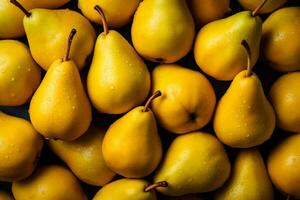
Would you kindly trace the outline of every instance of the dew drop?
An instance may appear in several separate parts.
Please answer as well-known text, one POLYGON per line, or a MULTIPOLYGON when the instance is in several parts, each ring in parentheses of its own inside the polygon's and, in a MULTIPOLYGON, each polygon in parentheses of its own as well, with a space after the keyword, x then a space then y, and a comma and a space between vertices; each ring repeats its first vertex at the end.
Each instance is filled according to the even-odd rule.
POLYGON ((27 68, 27 71, 30 72, 31 72, 31 68, 27 68))
POLYGON ((13 77, 12 76, 11 81, 15 81, 15 77, 13 77))
POLYGON ((11 93, 11 96, 14 97, 15 97, 15 93, 11 93))
POLYGON ((72 108, 74 111, 76 107, 74 106, 72 106, 72 108))

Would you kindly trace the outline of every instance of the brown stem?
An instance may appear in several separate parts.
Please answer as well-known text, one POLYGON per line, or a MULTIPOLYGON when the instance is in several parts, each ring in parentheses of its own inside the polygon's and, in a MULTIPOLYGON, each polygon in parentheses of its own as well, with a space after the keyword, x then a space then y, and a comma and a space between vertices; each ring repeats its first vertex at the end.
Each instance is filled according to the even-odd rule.
POLYGON ((163 182, 159 182, 152 184, 148 185, 144 190, 146 192, 148 192, 158 187, 167 187, 168 185, 169 184, 165 181, 161 181, 163 182))
POLYGON ((103 27, 105 35, 107 35, 109 31, 108 25, 106 19, 106 18, 100 6, 97 5, 93 8, 100 14, 101 18, 103 27))
POLYGON ((10 3, 14 4, 14 5, 20 9, 26 16, 26 17, 30 17, 31 15, 32 14, 28 11, 27 10, 27 9, 16 0, 10 0, 10 3))
POLYGON ((150 105, 153 100, 158 97, 161 96, 161 92, 159 90, 155 92, 147 101, 144 107, 143 112, 147 112, 150 105))
POLYGON ((73 39, 77 31, 75 28, 73 28, 70 33, 69 36, 67 46, 67 50, 65 55, 63 59, 64 63, 65 62, 70 60, 70 52, 73 39))
POLYGON ((256 9, 252 11, 252 16, 254 17, 258 14, 259 10, 263 7, 268 0, 263 0, 263 2, 255 8, 256 9))
POLYGON ((247 70, 246 77, 248 77, 252 75, 251 64, 251 50, 249 45, 247 41, 246 40, 242 40, 241 45, 242 43, 242 45, 246 51, 247 59, 247 70))

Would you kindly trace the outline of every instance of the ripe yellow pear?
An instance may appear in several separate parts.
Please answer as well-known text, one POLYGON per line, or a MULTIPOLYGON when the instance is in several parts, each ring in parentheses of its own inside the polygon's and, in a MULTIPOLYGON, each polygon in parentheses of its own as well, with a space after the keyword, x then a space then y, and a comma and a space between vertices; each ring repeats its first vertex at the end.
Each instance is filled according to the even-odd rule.
POLYGON ((96 36, 95 31, 89 21, 79 13, 67 9, 53 10, 36 8, 28 11, 20 4, 15 0, 10 0, 24 12, 25 16, 23 22, 28 42, 30 47, 31 53, 36 62, 46 71, 54 61, 61 58, 65 55, 65 38, 67 38, 71 29, 75 28, 78 32, 77 36, 74 40, 74 47, 70 53, 70 56, 80 70, 84 67, 87 56, 92 53, 96 36))
POLYGON ((276 146, 271 152, 268 158, 268 169, 271 179, 273 183, 278 189, 296 199, 300 199, 300 189, 299 191, 300 175, 300 135, 299 133, 289 137, 285 139, 276 146))
POLYGON ((160 90, 163 96, 152 103, 152 108, 158 121, 162 127, 172 132, 179 134, 185 133, 197 130, 206 125, 210 120, 213 114, 216 102, 215 94, 213 88, 210 83, 206 78, 206 77, 199 72, 188 69, 175 64, 166 64, 155 67, 152 73, 152 91, 160 90))
POLYGON ((79 182, 73 174, 69 170, 64 167, 56 165, 51 165, 38 168, 33 175, 23 181, 13 182, 12 189, 15 200, 88 200, 82 189, 79 182))
POLYGON ((92 21, 96 23, 99 23, 99 14, 95 11, 94 7, 97 5, 102 8, 103 11, 109 27, 120 27, 125 25, 128 24, 137 8, 140 2, 140 0, 132 0, 126 1, 126 3, 122 0, 112 0, 114 1, 106 0, 79 0, 78 2, 78 6, 81 10, 84 15, 92 21))
POLYGON ((121 175, 128 178, 139 178, 147 176, 157 168, 162 156, 162 144, 157 129, 156 121, 152 112, 149 108, 149 105, 154 98, 158 97, 162 94, 158 90, 150 97, 145 106, 140 106, 135 108, 113 123, 109 128, 104 138, 102 148, 104 159, 106 163, 112 170, 121 175))
POLYGON ((147 98, 150 88, 150 74, 144 62, 135 51, 133 47, 129 44, 123 36, 114 30, 109 30, 104 16, 100 7, 96 5, 95 9, 100 13, 99 20, 100 20, 101 15, 103 20, 104 32, 99 35, 95 47, 94 57, 88 74, 87 85, 89 96, 94 106, 99 112, 111 114, 119 114, 124 113, 141 104, 147 98))
POLYGON ((43 146, 43 141, 41 136, 36 132, 31 124, 27 121, 23 119, 8 115, 0 111, 0 145, 1 143, 0 152, 0 181, 15 181, 23 179, 27 177, 32 173, 35 168, 43 146))
POLYGON ((88 128, 90 124, 92 115, 91 112, 91 106, 83 87, 78 69, 74 61, 71 60, 69 55, 73 38, 76 32, 76 29, 72 29, 69 38, 66 54, 63 59, 56 60, 49 68, 42 82, 32 98, 29 109, 30 118, 35 129, 46 138, 50 139, 73 140, 82 135, 88 128))
MULTIPOLYGON (((197 64, 204 72, 218 80, 228 81, 233 79, 237 74, 243 70, 247 62, 247 56, 239 42, 246 39, 249 44, 252 53, 251 60, 251 68, 257 62, 259 55, 260 42, 262 33, 262 22, 259 16, 257 16, 257 12, 264 4, 260 4, 254 12, 246 11, 240 12, 229 17, 212 22, 204 26, 199 32, 196 38, 194 49, 194 56, 197 64)), ((264 3, 268 0, 264 0, 264 3)))
POLYGON ((157 193, 153 190, 158 187, 166 187, 165 183, 159 183, 151 185, 145 181, 141 179, 126 179, 124 178, 110 183, 106 185, 98 191, 98 193, 94 196, 93 200, 147 200, 157 200, 156 194, 157 193))
POLYGON ((215 113, 213 125, 217 136, 223 143, 232 147, 241 148, 247 148, 259 145, 268 140, 271 136, 275 127, 275 113, 270 103, 267 99, 264 93, 263 88, 259 79, 258 76, 251 71, 250 48, 245 40, 241 43, 247 48, 248 62, 248 69, 241 72, 235 77, 227 91, 218 103, 215 113))
POLYGON ((269 178, 268 173, 263 160, 258 150, 255 148, 253 149, 244 149, 240 151, 235 159, 231 175, 229 179, 224 186, 215 192, 214 200, 231 200, 235 199, 246 200, 273 200, 273 189, 272 184, 269 178))
POLYGON ((14 200, 14 198, 9 194, 3 191, 0 191, 0 199, 3 200, 14 200))
POLYGON ((27 102, 37 88, 41 80, 41 73, 40 69, 34 61, 31 56, 29 48, 24 44, 18 41, 14 40, 0 40, 0 58, 1 62, 0 67, 0 105, 5 106, 18 106, 23 104, 27 102))
POLYGON ((283 75, 277 79, 275 83, 273 84, 269 94, 270 100, 274 108, 276 114, 277 120, 277 126, 285 130, 292 132, 300 132, 300 111, 299 107, 300 101, 300 81, 299 83, 300 77, 300 72, 294 72, 283 75))
POLYGON ((263 59, 274 69, 281 72, 288 72, 300 70, 300 31, 299 27, 300 25, 300 7, 286 7, 278 10, 273 13, 267 18, 263 24, 263 30, 262 43, 261 47, 263 59))
POLYGON ((209 192, 215 190, 221 186, 222 186, 229 176, 230 172, 230 163, 227 155, 222 143, 218 141, 216 137, 210 134, 201 132, 194 132, 182 135, 175 138, 167 151, 164 159, 154 178, 155 183, 166 181, 168 185, 167 187, 161 187, 155 188, 164 195, 173 196, 179 196, 187 194, 209 192))
POLYGON ((133 22, 131 30, 132 41, 135 48, 138 52, 141 55, 146 59, 151 61, 167 63, 173 63, 185 56, 189 52, 192 47, 195 33, 195 27, 193 19, 185 0, 143 0, 140 4, 134 16, 133 22))
POLYGON ((230 10, 229 5, 230 7, 230 0, 191 0, 186 2, 190 3, 189 4, 190 8, 195 20, 199 26, 202 26, 210 22, 223 18, 228 11, 230 10))
POLYGON ((65 162, 77 177, 88 184, 98 186, 102 186, 110 182, 115 175, 116 174, 107 167, 102 154, 102 144, 104 136, 106 130, 102 128, 94 126, 91 126, 86 133, 77 139, 73 141, 51 140, 47 143, 52 151, 65 162))
MULTIPOLYGON (((266 3, 258 12, 260 14, 270 13, 279 8, 285 3, 288 1, 286 0, 268 0, 266 3)), ((263 0, 238 0, 241 5, 244 9, 253 11, 263 0)))

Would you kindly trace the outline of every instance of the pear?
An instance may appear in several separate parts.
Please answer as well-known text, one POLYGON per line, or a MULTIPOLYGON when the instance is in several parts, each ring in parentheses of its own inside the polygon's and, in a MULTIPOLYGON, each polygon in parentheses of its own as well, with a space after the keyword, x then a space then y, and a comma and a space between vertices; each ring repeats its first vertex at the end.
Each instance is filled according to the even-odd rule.
POLYGON ((77 177, 86 183, 97 186, 102 186, 106 184, 111 181, 115 174, 107 167, 103 158, 102 151, 102 143, 104 136, 106 130, 103 128, 91 126, 86 133, 77 139, 73 141, 51 140, 47 142, 53 152, 65 162, 77 177))
POLYGON ((124 113, 141 104, 147 98, 150 88, 150 75, 146 65, 131 46, 122 35, 115 31, 109 30, 103 13, 100 7, 96 6, 95 8, 99 13, 102 19, 104 28, 104 32, 100 34, 96 42, 93 60, 88 74, 87 85, 89 96, 94 106, 99 112, 111 114, 119 114, 124 113))
POLYGON ((268 173, 263 160, 257 148, 252 149, 248 149, 240 150, 235 160, 231 176, 225 185, 220 189, 215 192, 214 200, 230 200, 234 199, 249 200, 273 200, 273 189, 272 184, 269 178, 268 173))
POLYGON ((189 0, 191 1, 186 1, 189 3, 190 9, 196 22, 199 26, 202 26, 210 22, 223 18, 228 11, 229 13, 230 7, 229 9, 230 4, 230 0, 189 0))
POLYGON ((78 6, 81 10, 84 15, 92 21, 96 23, 99 23, 99 14, 93 8, 97 5, 102 8, 103 11, 109 27, 120 27, 125 25, 128 24, 137 8, 140 2, 140 0, 134 0, 126 1, 126 3, 125 4, 123 0, 116 0, 112 1, 108 0, 79 0, 78 2, 78 6))
MULTIPOLYGON (((259 14, 263 14, 270 13, 284 5, 287 1, 288 0, 268 0, 264 6, 258 11, 259 14)), ((263 0, 238 0, 241 5, 244 9, 253 11, 263 0)))
POLYGON ((194 56, 197 64, 204 72, 218 80, 228 81, 233 79, 239 72, 243 70, 247 62, 247 55, 244 53, 243 48, 240 44, 241 40, 245 40, 249 43, 252 54, 251 61, 251 68, 257 62, 259 54, 259 50, 262 31, 262 22, 257 13, 267 0, 264 0, 253 12, 247 11, 240 12, 229 17, 212 22, 204 26, 199 32, 196 38, 194 49, 194 56))
POLYGON ((13 182, 12 189, 15 200, 88 200, 82 189, 79 182, 73 174, 69 170, 64 167, 56 165, 51 165, 38 168, 33 175, 23 181, 13 182))
POLYGON ((56 60, 50 67, 36 92, 33 96, 30 104, 29 111, 30 117, 33 125, 38 132, 42 134, 45 138, 52 139, 73 140, 81 136, 89 127, 91 120, 91 106, 84 90, 78 69, 74 61, 70 60, 70 55, 69 55, 73 38, 76 32, 76 29, 72 29, 69 38, 66 55, 63 59, 56 60))
POLYGON ((39 134, 35 131, 32 125, 27 121, 23 119, 8 115, 0 111, 0 142, 1 146, 0 151, 0 181, 15 181, 23 179, 27 177, 32 173, 35 168, 43 146, 43 141, 39 134))
POLYGON ((260 80, 251 70, 251 52, 247 42, 244 39, 242 43, 247 52, 248 62, 248 69, 241 72, 235 77, 227 91, 218 103, 215 114, 213 125, 217 136, 223 143, 232 147, 241 148, 247 148, 259 145, 268 140, 271 136, 275 127, 275 113, 270 103, 265 96, 260 80))
POLYGON ((156 67, 152 72, 152 91, 159 90, 162 92, 162 97, 152 103, 152 108, 158 121, 162 127, 174 133, 180 134, 198 130, 207 124, 210 120, 213 114, 216 102, 215 94, 212 86, 205 76, 198 72, 180 66, 175 64, 164 64, 156 67))
POLYGON ((263 59, 274 69, 281 72, 287 72, 296 71, 300 70, 300 31, 299 27, 300 21, 300 7, 286 7, 288 8, 283 8, 276 11, 267 18, 263 24, 262 46, 261 46, 263 59))
POLYGON ((109 128, 104 138, 102 148, 104 159, 106 163, 112 170, 121 175, 128 178, 140 178, 148 175, 155 170, 161 159, 162 155, 162 146, 160 138, 158 134, 156 122, 153 114, 149 107, 151 101, 161 95, 160 91, 157 91, 150 97, 145 106, 139 106, 130 111, 112 124, 109 128))
POLYGON ((300 175, 300 133, 290 136, 282 141, 277 145, 275 147, 270 153, 267 161, 268 165, 268 171, 270 175, 272 181, 275 186, 281 191, 287 194, 291 197, 296 199, 300 199, 300 189, 299 191, 300 175))
POLYGON ((110 183, 101 188, 98 193, 94 196, 93 200, 147 200, 156 200, 157 198, 154 189, 160 187, 166 187, 166 183, 164 182, 153 184, 151 185, 145 181, 140 179, 126 179, 124 178, 110 183))
POLYGON ((173 196, 179 196, 187 194, 200 193, 213 191, 222 186, 229 176, 230 172, 230 163, 222 143, 218 141, 216 137, 210 134, 201 132, 194 132, 181 135, 174 139, 167 151, 164 159, 154 177, 154 182, 158 183, 164 181, 169 185, 166 187, 161 187, 155 188, 164 195, 173 196))
POLYGON ((191 14, 184 0, 143 0, 140 4, 134 16, 131 32, 132 40, 134 46, 138 53, 148 60, 161 63, 173 63, 185 56, 189 52, 192 47, 195 33, 195 25, 191 14))
POLYGON ((9 194, 5 192, 0 190, 0 199, 3 200, 14 200, 12 196, 9 194))
POLYGON ((37 88, 41 80, 41 73, 40 69, 34 61, 31 56, 29 48, 21 42, 13 40, 0 40, 0 58, 1 62, 0 69, 0 105, 5 106, 18 106, 23 104, 27 102, 37 88))
POLYGON ((294 72, 283 75, 279 78, 273 84, 269 94, 270 100, 272 104, 276 114, 277 120, 277 126, 283 129, 291 132, 300 133, 300 110, 298 109, 300 102, 300 90, 299 92, 300 84, 300 72, 294 72))
POLYGON ((77 12, 66 9, 55 10, 43 9, 38 9, 38 8, 28 11, 19 3, 15 0, 11 0, 11 2, 21 9, 25 15, 23 22, 26 34, 32 55, 35 60, 43 69, 48 70, 49 67, 54 61, 63 57, 65 53, 65 39, 68 35, 70 30, 74 28, 78 31, 78 35, 74 41, 74 47, 70 55, 70 56, 74 61, 79 69, 84 68, 86 57, 92 53, 96 36, 95 31, 88 20, 77 12))

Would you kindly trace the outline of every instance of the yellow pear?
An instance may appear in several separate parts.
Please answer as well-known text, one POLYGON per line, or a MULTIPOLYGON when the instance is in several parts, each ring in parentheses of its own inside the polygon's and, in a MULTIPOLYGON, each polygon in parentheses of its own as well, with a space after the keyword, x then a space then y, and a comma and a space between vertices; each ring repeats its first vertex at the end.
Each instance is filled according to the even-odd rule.
POLYGON ((81 10, 84 15, 92 21, 96 23, 99 23, 99 14, 93 8, 97 5, 102 8, 103 11, 109 27, 120 27, 125 25, 129 23, 129 22, 140 2, 140 0, 132 0, 126 1, 126 3, 125 4, 123 0, 113 0, 115 1, 107 0, 79 0, 78 2, 78 6, 81 10))
POLYGON ((86 133, 77 139, 73 141, 52 140, 48 141, 48 146, 49 144, 51 150, 66 163, 76 176, 83 181, 91 185, 102 186, 110 182, 115 175, 106 165, 102 153, 102 144, 104 136, 106 130, 102 128, 94 126, 91 126, 86 133))
POLYGON ((223 143, 232 147, 241 148, 247 148, 259 145, 268 140, 271 136, 275 127, 275 113, 270 103, 265 96, 261 83, 257 75, 251 71, 251 58, 250 48, 245 40, 241 44, 246 48, 248 57, 248 69, 241 72, 235 77, 227 91, 218 103, 214 118, 214 129, 218 137, 223 143))
POLYGON ((98 193, 94 196, 93 200, 147 200, 155 200, 157 199, 155 190, 153 189, 160 187, 166 187, 165 182, 158 183, 150 185, 150 184, 143 180, 139 179, 127 179, 123 178, 110 183, 106 185, 98 191, 98 193))
MULTIPOLYGON (((264 6, 257 12, 260 13, 270 13, 284 5, 287 1, 288 0, 268 0, 264 6)), ((244 9, 253 11, 263 0, 238 0, 241 5, 244 9)))
POLYGON ((27 102, 37 88, 41 80, 41 73, 40 69, 34 61, 27 46, 19 41, 13 40, 0 40, 0 98, 0 105, 5 106, 18 106, 23 104, 27 102))
POLYGON ((154 183, 165 181, 169 185, 166 187, 161 187, 155 188, 164 195, 173 196, 179 196, 187 194, 209 192, 214 190, 222 186, 229 176, 230 172, 230 163, 227 155, 222 143, 218 141, 216 137, 210 134, 201 132, 194 132, 182 135, 175 138, 167 151, 164 159, 154 178, 154 183))
POLYGON ((273 183, 278 189, 296 199, 300 199, 300 189, 299 191, 300 175, 300 134, 298 133, 287 138, 280 142, 271 152, 268 158, 268 169, 271 179, 273 183))
POLYGON ((5 192, 0 190, 0 199, 3 200, 14 200, 14 198, 9 194, 5 192))
POLYGON ((240 150, 235 160, 230 178, 224 186, 220 189, 215 192, 214 200, 231 200, 235 199, 246 200, 273 200, 273 189, 272 184, 269 178, 268 173, 263 160, 258 150, 255 148, 253 149, 248 149, 240 150))
POLYGON ((109 30, 104 16, 100 7, 96 5, 95 9, 99 12, 102 17, 104 32, 100 34, 97 40, 93 59, 88 76, 87 83, 89 96, 95 108, 100 112, 111 114, 119 114, 124 113, 141 104, 146 99, 150 89, 150 75, 146 65, 133 48, 122 35, 115 31, 109 30))
POLYGON ((246 11, 240 12, 229 17, 212 22, 204 26, 199 32, 196 39, 194 49, 194 56, 197 64, 204 72, 218 80, 232 80, 239 72, 243 70, 247 62, 247 56, 239 42, 246 39, 249 44, 252 53, 251 62, 251 68, 257 62, 259 55, 260 42, 262 33, 262 22, 257 13, 267 0, 263 0, 265 1, 257 7, 254 12, 246 11))
POLYGON ((140 4, 134 16, 133 22, 131 30, 132 41, 135 48, 145 59, 157 62, 171 63, 175 62, 185 56, 189 52, 192 47, 195 33, 195 28, 192 16, 184 0, 143 0, 140 4))
POLYGON ((55 165, 51 165, 38 168, 33 175, 23 181, 13 182, 12 189, 15 200, 88 200, 82 189, 79 182, 73 174, 69 170, 64 167, 55 165))
POLYGON ((160 90, 163 96, 152 103, 152 108, 158 121, 162 127, 172 132, 179 134, 185 133, 197 130, 206 125, 210 120, 213 114, 216 102, 215 94, 212 86, 205 76, 198 72, 180 66, 175 64, 163 64, 165 65, 160 65, 155 68, 152 73, 152 91, 160 90))
POLYGON ((285 130, 292 132, 300 132, 300 110, 298 109, 300 101, 300 90, 299 92, 300 84, 300 72, 294 72, 283 75, 277 79, 275 83, 273 84, 269 94, 270 100, 272 104, 276 114, 277 120, 277 126, 285 130))
POLYGON ((112 124, 105 135, 103 142, 102 149, 105 162, 112 170, 121 175, 128 178, 139 178, 147 176, 157 168, 162 156, 162 147, 160 137, 158 133, 155 119, 153 114, 149 107, 149 105, 153 99, 161 95, 161 94, 158 90, 150 97, 145 106, 139 106, 130 111, 112 124))
POLYGON ((29 108, 29 112, 32 123, 36 130, 46 138, 50 139, 73 140, 82 135, 89 127, 91 120, 91 106, 84 90, 78 69, 74 61, 70 60, 70 55, 69 55, 73 38, 76 32, 76 29, 72 29, 69 38, 66 55, 63 59, 56 60, 50 67, 36 92, 33 96, 29 108))
POLYGON ((299 25, 300 27, 300 7, 286 7, 288 8, 283 8, 276 11, 267 18, 263 24, 263 32, 261 50, 262 48, 262 56, 267 63, 274 69, 281 72, 288 72, 300 70, 300 32, 299 25))
POLYGON ((92 53, 96 36, 95 31, 88 20, 77 12, 67 9, 53 10, 36 8, 28 11, 19 3, 15 0, 11 0, 11 2, 21 9, 25 15, 23 23, 32 55, 35 60, 43 69, 47 70, 54 61, 63 57, 65 53, 65 39, 69 35, 69 31, 74 27, 78 32, 77 36, 74 40, 74 47, 70 54, 70 56, 80 70, 84 67, 87 56, 92 53))
POLYGON ((27 177, 32 173, 35 168, 43 146, 43 141, 39 134, 35 131, 32 125, 27 121, 23 119, 8 115, 0 111, 0 161, 0 181, 15 181, 23 179, 27 177))
POLYGON ((230 10, 229 6, 230 2, 230 0, 191 0, 186 2, 190 3, 189 4, 190 8, 195 20, 199 26, 202 26, 210 22, 223 18, 228 11, 230 10))

